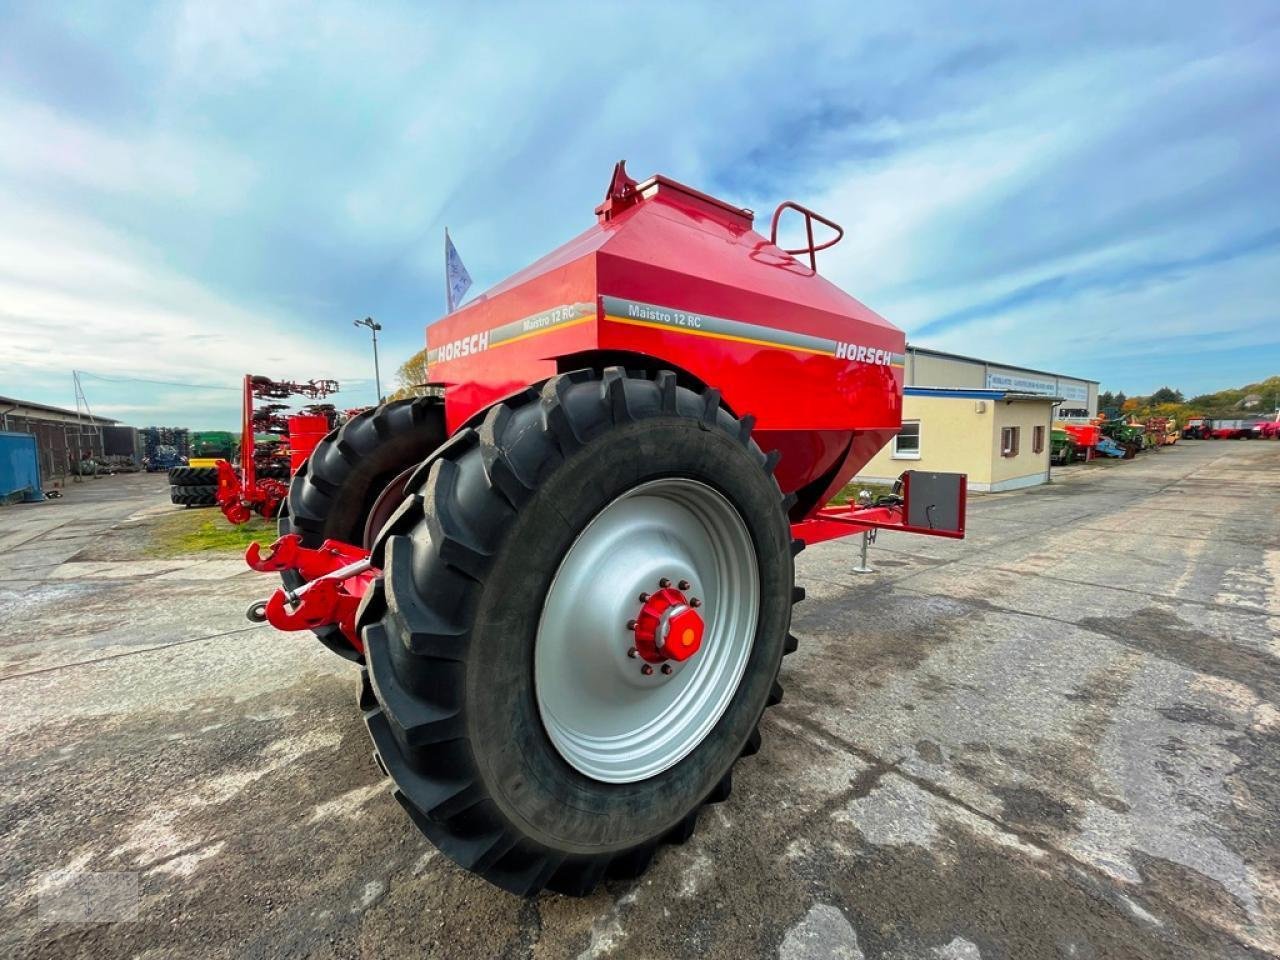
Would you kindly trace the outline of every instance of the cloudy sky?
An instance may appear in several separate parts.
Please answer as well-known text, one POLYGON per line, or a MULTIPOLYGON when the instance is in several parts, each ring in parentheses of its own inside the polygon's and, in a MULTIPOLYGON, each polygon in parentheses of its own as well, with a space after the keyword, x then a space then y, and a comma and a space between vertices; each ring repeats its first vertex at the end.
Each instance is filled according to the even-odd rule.
POLYGON ((423 328, 443 311, 442 230, 447 224, 479 289, 492 284, 588 226, 615 159, 625 157, 633 175, 661 172, 761 212, 790 196, 844 223, 848 238, 820 262, 824 273, 906 330, 913 343, 1089 377, 1134 394, 1168 383, 1191 394, 1280 374, 1280 6, 1273 2, 1080 4, 532 4, 194 3, 46 4, 0 0, 0 394, 71 405, 71 369, 80 369, 94 410, 139 424, 233 425, 241 373, 342 379, 347 406, 373 400, 368 338, 350 322, 370 313, 385 325, 384 371, 422 345, 423 328))

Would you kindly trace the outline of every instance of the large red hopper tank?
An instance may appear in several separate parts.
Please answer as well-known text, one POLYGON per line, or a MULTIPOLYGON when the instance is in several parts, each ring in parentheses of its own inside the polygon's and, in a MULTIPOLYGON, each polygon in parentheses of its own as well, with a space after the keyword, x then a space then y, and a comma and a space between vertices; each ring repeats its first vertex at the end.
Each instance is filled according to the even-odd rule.
POLYGON ((900 330, 753 229, 753 213, 658 175, 638 184, 620 173, 591 228, 427 329, 429 379, 445 386, 447 420, 451 431, 497 400, 561 372, 606 361, 641 370, 659 363, 693 384, 716 386, 732 413, 755 415, 755 437, 763 449, 782 452, 776 476, 784 491, 798 493, 802 512, 818 507, 884 445, 900 427, 905 337, 900 330))

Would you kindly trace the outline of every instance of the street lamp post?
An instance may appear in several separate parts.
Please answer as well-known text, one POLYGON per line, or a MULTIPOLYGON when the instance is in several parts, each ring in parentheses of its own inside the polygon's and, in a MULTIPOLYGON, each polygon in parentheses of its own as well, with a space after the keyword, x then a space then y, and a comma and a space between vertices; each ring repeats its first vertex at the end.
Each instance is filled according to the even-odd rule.
POLYGON ((358 327, 362 326, 370 328, 372 339, 375 370, 375 387, 377 395, 377 401, 380 405, 383 400, 380 385, 380 378, 378 361, 377 332, 383 328, 369 316, 361 320, 354 320, 352 324, 358 327))

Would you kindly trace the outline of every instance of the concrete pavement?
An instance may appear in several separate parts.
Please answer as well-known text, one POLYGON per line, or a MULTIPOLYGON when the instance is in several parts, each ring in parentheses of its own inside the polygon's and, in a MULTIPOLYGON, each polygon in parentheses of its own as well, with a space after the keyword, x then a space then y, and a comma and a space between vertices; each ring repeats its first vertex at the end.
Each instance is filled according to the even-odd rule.
POLYGON ((766 715, 762 752, 738 765, 733 798, 704 812, 691 842, 664 851, 644 878, 577 900, 552 895, 518 901, 453 867, 408 823, 376 771, 355 704, 355 670, 310 639, 247 625, 241 611, 263 588, 261 577, 206 558, 153 562, 119 547, 167 509, 161 478, 121 477, 70 490, 61 503, 0 509, 0 736, 0 952, 34 956, 204 956, 817 957, 1243 957, 1280 955, 1280 442, 1185 443, 1126 462, 1064 468, 1050 487, 974 499, 964 543, 885 534, 871 552, 875 575, 852 574, 856 541, 826 543, 800 554, 797 579, 809 590, 794 619, 801 649, 784 663, 785 701, 766 715), (114 911, 118 922, 72 922, 77 906, 87 918, 114 911))

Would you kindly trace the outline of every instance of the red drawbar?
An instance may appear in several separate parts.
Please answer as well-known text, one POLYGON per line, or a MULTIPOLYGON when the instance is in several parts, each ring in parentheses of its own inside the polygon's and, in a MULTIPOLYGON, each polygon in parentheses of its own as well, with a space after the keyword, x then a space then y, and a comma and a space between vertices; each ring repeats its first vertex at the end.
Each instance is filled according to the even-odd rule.
POLYGON ((289 534, 280 538, 263 554, 260 544, 252 542, 246 550, 245 561, 252 569, 262 572, 296 570, 306 583, 294 592, 279 586, 265 604, 265 617, 272 625, 281 630, 306 630, 336 624, 357 651, 363 652, 363 647, 355 627, 356 612, 366 590, 379 571, 367 565, 357 573, 341 577, 342 570, 367 560, 369 551, 333 540, 327 540, 317 549, 305 548, 297 535, 289 534))

